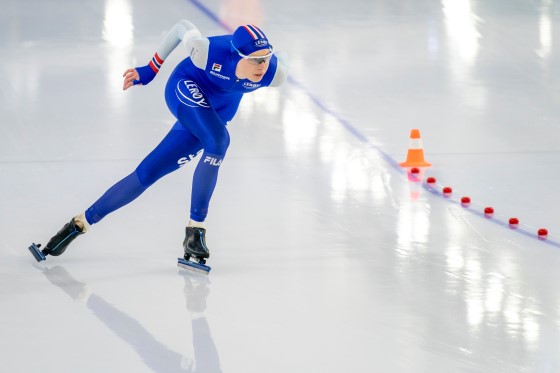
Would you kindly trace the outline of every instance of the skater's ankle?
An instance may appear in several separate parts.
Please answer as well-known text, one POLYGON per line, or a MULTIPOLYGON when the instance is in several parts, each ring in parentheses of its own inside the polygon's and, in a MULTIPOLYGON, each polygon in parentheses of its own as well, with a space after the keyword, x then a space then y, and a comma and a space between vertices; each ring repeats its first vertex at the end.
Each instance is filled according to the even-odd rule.
POLYGON ((194 227, 201 228, 205 228, 205 226, 204 221, 200 222, 192 219, 190 219, 188 225, 188 227, 194 227))
POLYGON ((81 229, 82 233, 85 233, 89 229, 91 225, 88 222, 86 218, 84 213, 82 213, 74 217, 74 221, 77 227, 81 229))

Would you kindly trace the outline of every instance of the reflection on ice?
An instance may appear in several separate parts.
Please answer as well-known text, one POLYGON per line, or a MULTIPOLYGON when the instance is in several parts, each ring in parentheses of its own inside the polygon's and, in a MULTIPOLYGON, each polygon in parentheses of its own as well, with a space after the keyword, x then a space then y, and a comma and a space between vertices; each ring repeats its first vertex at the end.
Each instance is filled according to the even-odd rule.
MULTIPOLYGON (((157 372, 198 372, 221 373, 218 354, 210 333, 210 329, 204 315, 206 307, 206 299, 210 292, 207 276, 198 276, 180 271, 185 283, 184 293, 187 307, 192 320, 193 343, 195 354, 194 360, 172 350, 159 341, 140 322, 129 315, 118 309, 100 296, 90 291, 88 285, 73 278, 63 266, 45 267, 35 265, 47 278, 51 283, 59 288, 74 300, 84 304, 87 308, 117 336, 130 345, 142 359, 147 366, 157 372)), ((166 314, 162 310, 161 315, 166 314)))

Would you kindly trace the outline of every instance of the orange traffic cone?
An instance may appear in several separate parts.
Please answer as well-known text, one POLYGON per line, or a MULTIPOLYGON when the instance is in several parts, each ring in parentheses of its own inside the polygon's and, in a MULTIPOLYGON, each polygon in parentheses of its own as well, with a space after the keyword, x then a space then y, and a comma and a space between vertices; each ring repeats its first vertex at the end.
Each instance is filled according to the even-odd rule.
POLYGON ((420 135, 420 131, 417 129, 412 129, 410 137, 410 146, 407 154, 407 158, 405 162, 400 163, 401 166, 406 167, 428 167, 432 165, 424 160, 424 154, 422 145, 422 141, 420 135))

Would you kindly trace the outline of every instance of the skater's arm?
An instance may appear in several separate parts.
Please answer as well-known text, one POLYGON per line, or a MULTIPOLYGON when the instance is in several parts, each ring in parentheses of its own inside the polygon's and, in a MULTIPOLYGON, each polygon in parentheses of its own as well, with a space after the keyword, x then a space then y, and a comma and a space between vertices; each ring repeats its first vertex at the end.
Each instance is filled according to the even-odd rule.
POLYGON ((210 43, 209 39, 204 37, 199 36, 197 37, 192 37, 188 39, 183 39, 183 43, 191 60, 195 66, 203 70, 205 70, 207 64, 209 48, 210 43))
POLYGON ((185 20, 181 20, 174 25, 172 29, 168 32, 164 40, 160 45, 158 49, 156 54, 161 58, 163 62, 169 55, 177 46, 181 42, 186 46, 192 38, 202 38, 201 34, 197 27, 189 21, 185 20))
POLYGON ((127 89, 134 85, 140 84, 145 85, 152 81, 158 72, 163 63, 171 53, 181 42, 187 47, 187 51, 191 54, 193 53, 192 48, 195 44, 195 40, 207 40, 206 38, 202 38, 201 33, 194 24, 186 20, 181 20, 174 25, 168 32, 148 65, 126 70, 122 77, 124 77, 123 90, 127 89))

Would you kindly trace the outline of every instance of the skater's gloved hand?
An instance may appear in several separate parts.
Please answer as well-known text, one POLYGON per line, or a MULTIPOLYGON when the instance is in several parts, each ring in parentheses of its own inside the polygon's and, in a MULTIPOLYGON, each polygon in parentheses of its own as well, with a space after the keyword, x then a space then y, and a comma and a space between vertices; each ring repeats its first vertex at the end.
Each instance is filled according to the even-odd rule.
POLYGON ((164 62, 164 58, 160 57, 157 51, 152 58, 148 65, 131 69, 126 70, 123 76, 125 78, 123 86, 123 90, 127 89, 134 85, 139 85, 137 84, 145 85, 149 84, 155 77, 164 62))
POLYGON ((126 90, 134 85, 139 85, 137 84, 145 85, 149 84, 154 78, 156 74, 148 64, 146 66, 128 69, 124 72, 123 77, 124 77, 123 90, 126 90))

